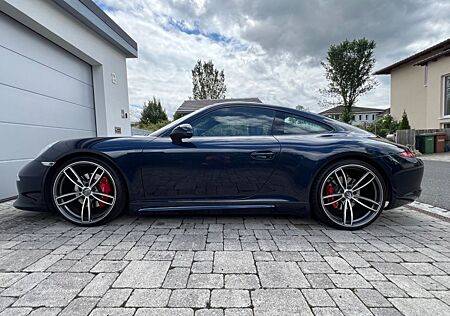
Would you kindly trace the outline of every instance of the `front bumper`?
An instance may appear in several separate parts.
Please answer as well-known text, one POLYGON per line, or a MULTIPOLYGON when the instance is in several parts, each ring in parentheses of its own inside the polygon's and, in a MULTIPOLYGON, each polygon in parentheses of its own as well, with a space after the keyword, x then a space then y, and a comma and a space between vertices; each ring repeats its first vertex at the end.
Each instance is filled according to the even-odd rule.
POLYGON ((48 207, 45 198, 45 193, 44 180, 50 169, 48 166, 44 166, 41 162, 32 161, 21 169, 18 175, 17 185, 18 193, 18 197, 13 206, 19 209, 37 211, 48 211, 48 207))

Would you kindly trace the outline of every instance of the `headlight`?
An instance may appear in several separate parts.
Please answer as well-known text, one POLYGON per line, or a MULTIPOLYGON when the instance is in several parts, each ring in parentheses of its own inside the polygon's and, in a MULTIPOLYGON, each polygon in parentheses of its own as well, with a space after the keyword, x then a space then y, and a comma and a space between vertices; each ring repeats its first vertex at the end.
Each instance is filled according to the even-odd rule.
POLYGON ((42 155, 42 154, 52 146, 58 142, 59 141, 56 141, 47 145, 36 155, 35 159, 42 155))

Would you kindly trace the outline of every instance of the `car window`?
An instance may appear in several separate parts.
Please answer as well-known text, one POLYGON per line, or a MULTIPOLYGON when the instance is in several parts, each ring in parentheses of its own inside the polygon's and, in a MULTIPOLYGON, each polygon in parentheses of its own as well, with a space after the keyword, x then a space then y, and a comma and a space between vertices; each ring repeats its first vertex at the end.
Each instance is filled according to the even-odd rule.
POLYGON ((324 124, 311 120, 304 118, 304 117, 288 113, 284 113, 280 112, 277 116, 277 121, 276 125, 275 134, 280 135, 296 135, 311 134, 322 133, 326 132, 331 131, 331 128, 324 124))
POLYGON ((274 111, 269 109, 262 108, 254 106, 256 107, 232 107, 224 108, 213 111, 198 119, 192 122, 193 132, 193 136, 252 136, 271 135, 274 116, 274 111))

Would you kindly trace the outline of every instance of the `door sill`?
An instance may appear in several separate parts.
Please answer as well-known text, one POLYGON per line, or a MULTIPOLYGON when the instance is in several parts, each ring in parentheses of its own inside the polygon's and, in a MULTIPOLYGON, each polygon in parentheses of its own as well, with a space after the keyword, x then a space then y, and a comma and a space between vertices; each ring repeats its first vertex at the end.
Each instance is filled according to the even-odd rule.
POLYGON ((219 210, 242 209, 260 209, 275 208, 275 205, 265 204, 246 204, 244 205, 203 205, 181 206, 155 207, 148 207, 139 209, 138 212, 148 212, 181 211, 185 211, 208 210, 219 210))

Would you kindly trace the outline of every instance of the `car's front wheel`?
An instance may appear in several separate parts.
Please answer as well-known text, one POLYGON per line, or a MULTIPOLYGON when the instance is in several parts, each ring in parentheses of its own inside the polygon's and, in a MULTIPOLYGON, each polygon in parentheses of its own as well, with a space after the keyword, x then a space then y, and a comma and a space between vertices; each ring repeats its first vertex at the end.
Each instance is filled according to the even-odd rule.
POLYGON ((357 160, 344 160, 333 164, 329 166, 319 174, 313 186, 312 207, 313 211, 318 218, 327 224, 337 228, 350 230, 363 228, 376 220, 383 210, 386 192, 385 185, 382 177, 374 167, 367 163, 357 160))
POLYGON ((84 157, 70 160, 61 165, 55 173, 52 182, 51 197, 53 205, 63 217, 69 221, 78 225, 87 226, 92 226, 104 223, 114 218, 124 209, 126 201, 124 188, 116 171, 106 164, 102 160, 90 157, 84 157))

